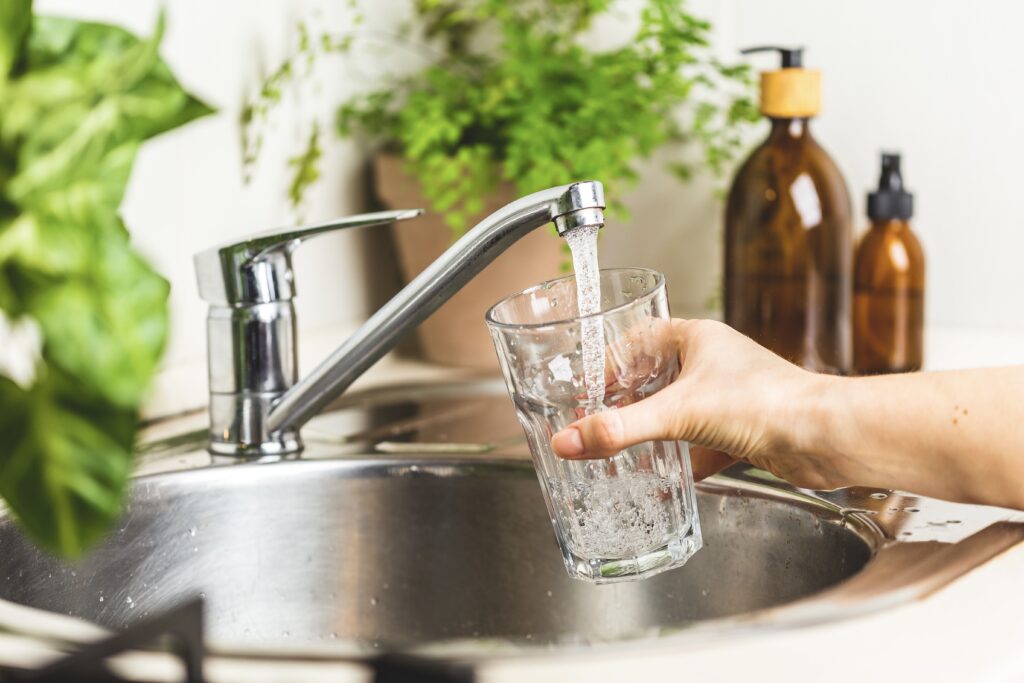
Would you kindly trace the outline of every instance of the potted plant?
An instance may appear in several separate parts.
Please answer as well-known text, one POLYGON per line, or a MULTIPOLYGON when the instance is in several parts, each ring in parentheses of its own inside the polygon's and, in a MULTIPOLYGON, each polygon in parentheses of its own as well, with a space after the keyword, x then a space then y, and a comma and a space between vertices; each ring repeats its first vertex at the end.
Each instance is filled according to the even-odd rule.
MULTIPOLYGON (((595 22, 621 10, 611 0, 543 0, 514 4, 500 0, 418 0, 415 5, 416 22, 401 37, 408 44, 423 45, 432 57, 420 69, 342 102, 337 116, 337 132, 344 137, 355 137, 374 146, 375 192, 384 204, 396 207, 427 206, 434 215, 393 229, 404 277, 411 279, 467 228, 514 197, 583 178, 603 181, 612 212, 623 210, 616 200, 625 185, 637 179, 634 164, 667 143, 691 143, 701 151, 700 162, 677 161, 672 168, 684 182, 700 163, 717 170, 741 147, 741 125, 756 119, 747 67, 720 64, 709 50, 710 25, 691 14, 680 0, 644 0, 635 30, 624 44, 606 49, 584 38, 595 22)), ((420 341, 426 359, 449 364, 491 368, 496 364, 482 319, 487 307, 517 289, 558 275, 566 259, 560 241, 538 232, 514 246, 420 327, 420 341)), ((301 26, 300 51, 265 82, 260 98, 246 109, 246 124, 258 120, 302 63, 321 53, 357 50, 360 28, 341 36, 326 34, 314 38, 301 26)), ((306 185, 316 179, 320 128, 313 128, 308 149, 293 160, 296 173, 290 192, 297 203, 306 185)))

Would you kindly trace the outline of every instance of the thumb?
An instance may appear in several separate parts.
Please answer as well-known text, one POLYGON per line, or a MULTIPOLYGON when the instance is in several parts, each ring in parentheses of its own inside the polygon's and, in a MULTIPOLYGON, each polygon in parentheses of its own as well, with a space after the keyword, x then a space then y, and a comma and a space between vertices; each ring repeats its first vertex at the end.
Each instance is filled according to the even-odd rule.
POLYGON ((625 448, 647 441, 681 439, 675 393, 669 388, 643 400, 625 407, 607 410, 581 419, 555 434, 551 443, 556 454, 566 459, 591 459, 611 457, 625 448))

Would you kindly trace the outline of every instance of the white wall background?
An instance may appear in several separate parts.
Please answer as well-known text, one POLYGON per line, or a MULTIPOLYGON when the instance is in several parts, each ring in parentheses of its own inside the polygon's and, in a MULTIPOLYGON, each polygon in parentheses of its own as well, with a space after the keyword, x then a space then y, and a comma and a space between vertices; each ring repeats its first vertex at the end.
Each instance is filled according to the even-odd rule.
MULTIPOLYGON (((862 229, 864 195, 876 180, 878 151, 895 148, 905 154, 905 177, 918 207, 914 222, 928 255, 928 324, 945 329, 1024 331, 1024 267, 1024 219, 1021 212, 1024 176, 1024 40, 1024 4, 1011 0, 913 2, 909 0, 700 0, 691 4, 716 25, 716 48, 723 57, 735 58, 738 47, 761 43, 803 44, 806 63, 824 71, 824 111, 813 130, 845 173, 862 229)), ((379 71, 408 58, 397 46, 378 50, 379 63, 361 64, 358 72, 327 69, 277 114, 253 183, 242 184, 237 119, 245 94, 294 47, 296 21, 304 17, 343 29, 349 19, 342 0, 54 0, 37 0, 37 10, 107 20, 147 34, 162 3, 170 19, 162 53, 188 88, 220 109, 218 114, 151 142, 140 154, 123 210, 137 243, 172 282, 173 335, 167 365, 202 362, 205 308, 196 296, 190 255, 203 247, 259 229, 287 224, 296 218, 284 198, 286 159, 301 148, 304 123, 312 113, 330 121, 332 103, 379 71)), ((727 181, 704 178, 687 188, 666 176, 657 160, 646 164, 642 182, 624 198, 632 211, 631 226, 614 225, 604 233, 603 264, 647 265, 667 272, 676 314, 703 315, 719 274, 721 209, 711 190, 727 181)), ((304 330, 355 325, 395 284, 391 253, 381 234, 357 233, 327 238, 297 255, 300 325, 304 330)), ((362 155, 354 145, 328 139, 324 178, 315 186, 303 214, 310 221, 363 209, 362 155)), ((362 2, 377 26, 408 12, 408 0, 362 2)), ((607 22, 598 33, 615 40, 616 22, 607 22)), ((774 67, 768 55, 759 57, 758 67, 774 67)))

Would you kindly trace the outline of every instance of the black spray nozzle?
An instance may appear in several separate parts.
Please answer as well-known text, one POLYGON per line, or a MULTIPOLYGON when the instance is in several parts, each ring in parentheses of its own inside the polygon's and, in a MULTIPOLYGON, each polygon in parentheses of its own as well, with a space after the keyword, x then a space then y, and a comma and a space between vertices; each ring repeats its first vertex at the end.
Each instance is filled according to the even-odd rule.
POLYGON ((879 191, 903 192, 903 184, 900 166, 900 155, 896 153, 882 153, 881 160, 881 171, 879 181, 879 191))
POLYGON ((901 156, 897 153, 883 153, 881 157, 881 169, 879 180, 878 190, 869 194, 867 207, 869 218, 874 221, 899 219, 907 220, 913 216, 913 195, 905 190, 901 170, 901 156))
POLYGON ((757 53, 775 51, 780 54, 782 68, 802 68, 803 47, 788 48, 777 46, 756 46, 740 50, 743 55, 757 53))

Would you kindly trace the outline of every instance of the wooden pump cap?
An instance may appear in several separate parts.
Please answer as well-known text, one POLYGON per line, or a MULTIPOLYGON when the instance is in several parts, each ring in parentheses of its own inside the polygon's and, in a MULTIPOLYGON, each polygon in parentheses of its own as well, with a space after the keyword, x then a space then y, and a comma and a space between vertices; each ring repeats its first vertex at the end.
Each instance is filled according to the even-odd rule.
POLYGON ((817 115, 821 109, 821 72, 815 69, 795 68, 784 68, 780 70, 761 72, 761 89, 760 108, 762 113, 772 118, 797 118, 817 115))

